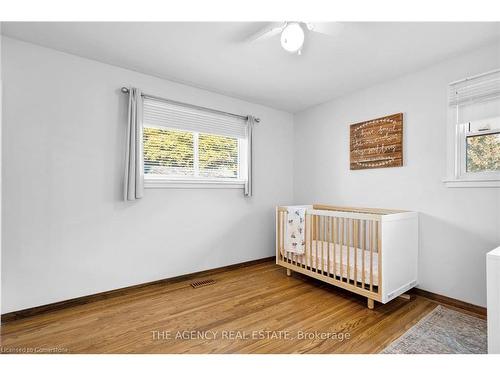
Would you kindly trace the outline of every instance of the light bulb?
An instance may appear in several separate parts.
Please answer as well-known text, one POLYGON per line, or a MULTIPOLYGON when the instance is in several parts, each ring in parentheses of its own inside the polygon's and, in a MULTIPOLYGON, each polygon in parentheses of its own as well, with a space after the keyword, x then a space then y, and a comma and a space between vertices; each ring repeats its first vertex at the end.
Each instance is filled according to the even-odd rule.
POLYGON ((281 37, 281 44, 284 49, 289 52, 294 53, 300 51, 303 45, 304 41, 304 31, 301 26, 297 23, 289 23, 282 32, 281 37))

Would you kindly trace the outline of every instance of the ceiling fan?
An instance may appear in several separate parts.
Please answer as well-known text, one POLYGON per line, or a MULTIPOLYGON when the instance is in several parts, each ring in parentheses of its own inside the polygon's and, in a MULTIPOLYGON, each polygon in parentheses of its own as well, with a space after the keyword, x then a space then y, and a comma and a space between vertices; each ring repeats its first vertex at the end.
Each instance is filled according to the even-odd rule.
POLYGON ((268 24, 247 38, 247 41, 252 42, 257 42, 269 39, 280 34, 281 45, 284 50, 290 53, 296 53, 301 56, 303 46, 305 41, 306 33, 310 33, 314 32, 332 36, 336 36, 342 28, 342 24, 338 22, 316 22, 286 21, 284 22, 273 22, 268 24))

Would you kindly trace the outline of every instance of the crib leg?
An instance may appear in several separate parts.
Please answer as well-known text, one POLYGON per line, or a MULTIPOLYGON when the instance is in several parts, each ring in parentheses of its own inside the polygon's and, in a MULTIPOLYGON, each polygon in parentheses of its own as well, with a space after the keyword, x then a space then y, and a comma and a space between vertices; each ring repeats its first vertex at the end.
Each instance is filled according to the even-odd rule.
POLYGON ((367 301, 367 307, 370 309, 374 309, 374 300, 370 298, 368 298, 367 301))
POLYGON ((291 269, 288 269, 287 267, 286 272, 287 276, 291 276, 292 274, 292 273, 291 269))

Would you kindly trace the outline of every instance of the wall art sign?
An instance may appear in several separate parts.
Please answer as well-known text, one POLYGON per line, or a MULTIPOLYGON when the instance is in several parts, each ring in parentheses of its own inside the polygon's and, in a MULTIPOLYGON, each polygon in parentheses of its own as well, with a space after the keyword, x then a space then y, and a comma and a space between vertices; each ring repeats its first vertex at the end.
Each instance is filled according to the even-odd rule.
POLYGON ((350 125, 350 169, 354 170, 375 168, 398 167, 403 165, 403 113, 396 114, 372 120, 350 125))

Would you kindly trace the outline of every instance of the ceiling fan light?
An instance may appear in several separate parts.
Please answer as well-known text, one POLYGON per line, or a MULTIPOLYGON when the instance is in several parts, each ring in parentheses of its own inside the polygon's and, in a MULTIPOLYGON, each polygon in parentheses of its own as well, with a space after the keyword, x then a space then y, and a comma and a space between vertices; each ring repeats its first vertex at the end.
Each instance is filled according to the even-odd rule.
POLYGON ((305 37, 303 28, 297 23, 289 23, 282 32, 281 37, 281 44, 283 48, 288 52, 293 53, 300 51, 303 45, 304 41, 304 37, 305 37))

